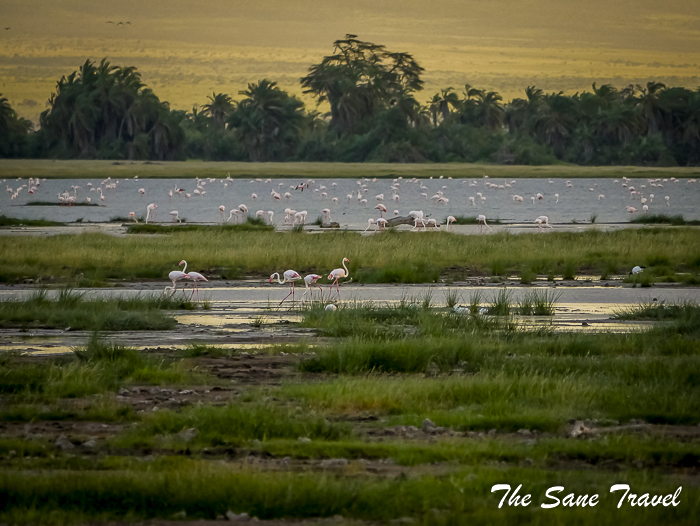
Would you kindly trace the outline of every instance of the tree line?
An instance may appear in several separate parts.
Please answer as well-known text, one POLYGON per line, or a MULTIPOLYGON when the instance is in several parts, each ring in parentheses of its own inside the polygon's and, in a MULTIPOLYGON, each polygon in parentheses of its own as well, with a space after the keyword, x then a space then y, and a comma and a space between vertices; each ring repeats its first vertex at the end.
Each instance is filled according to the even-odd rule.
POLYGON ((236 100, 226 93, 213 93, 204 104, 189 111, 173 110, 144 84, 136 68, 115 66, 104 59, 98 64, 87 60, 78 70, 59 80, 35 131, 31 122, 18 117, 7 100, 0 95, 0 157, 180 160, 188 159, 254 161, 423 162, 480 162, 526 164, 573 163, 583 165, 633 164, 667 166, 700 164, 700 92, 652 81, 619 89, 606 84, 578 94, 548 93, 529 85, 523 96, 505 104, 500 94, 467 84, 459 91, 450 86, 429 97, 421 96, 424 70, 409 53, 390 52, 383 46, 359 40, 354 34, 334 42, 334 52, 311 67, 300 82, 303 91, 329 112, 306 109, 303 102, 267 79, 249 84, 236 100))

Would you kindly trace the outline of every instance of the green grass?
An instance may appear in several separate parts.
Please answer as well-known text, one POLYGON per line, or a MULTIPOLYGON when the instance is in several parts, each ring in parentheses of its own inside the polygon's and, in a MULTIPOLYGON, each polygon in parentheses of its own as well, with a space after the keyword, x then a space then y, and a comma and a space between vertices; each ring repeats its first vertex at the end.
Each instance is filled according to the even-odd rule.
POLYGON ((526 291, 519 303, 518 313, 522 315, 528 315, 551 316, 555 314, 555 306, 562 294, 557 292, 546 289, 531 289, 526 291))
MULTIPOLYGON (((455 220, 453 224, 462 225, 476 225, 477 221, 476 216, 455 216, 455 220)), ((487 218, 487 224, 502 224, 502 221, 499 219, 495 219, 487 218)), ((446 223, 445 219, 442 224, 446 223)))
POLYGON ((178 224, 173 223, 169 225, 161 224, 130 223, 128 227, 127 233, 132 234, 176 233, 187 232, 209 232, 215 234, 222 234, 240 232, 263 231, 273 231, 274 227, 267 224, 259 218, 251 218, 249 217, 245 223, 233 224, 210 225, 178 224))
MULTIPOLYGON (((532 234, 511 235, 504 233, 486 236, 458 236, 438 232, 428 237, 399 232, 367 238, 351 232, 328 232, 321 235, 292 236, 287 233, 262 231, 263 227, 250 232, 231 230, 219 226, 193 232, 179 230, 193 226, 131 225, 148 231, 172 233, 161 237, 131 236, 120 238, 101 234, 62 235, 46 237, 0 237, 0 281, 8 282, 39 277, 75 278, 81 274, 92 283, 102 283, 111 279, 164 279, 181 259, 186 259, 192 268, 212 270, 208 276, 232 279, 253 275, 265 276, 284 268, 293 268, 301 273, 314 272, 322 273, 338 266, 344 257, 348 257, 350 274, 357 283, 416 283, 437 281, 441 276, 458 279, 476 275, 507 275, 527 267, 538 273, 562 275, 568 278, 584 273, 597 273, 606 268, 630 269, 640 263, 647 267, 645 274, 662 273, 666 280, 693 279, 700 271, 700 246, 697 242, 697 231, 691 228, 665 229, 630 229, 613 232, 552 233, 547 236, 532 234)), ((242 224, 240 229, 252 228, 242 224)))
POLYGON ((66 288, 59 290, 55 298, 51 298, 47 289, 41 289, 24 300, 0 300, 0 327, 13 327, 32 328, 37 327, 82 330, 169 330, 175 328, 176 320, 166 314, 165 310, 194 309, 194 305, 188 301, 175 298, 166 298, 159 294, 150 296, 142 295, 126 298, 87 298, 82 294, 66 288))
POLYGON ((40 227, 45 226, 62 226, 66 224, 62 222, 51 221, 43 219, 38 220, 28 219, 21 219, 9 217, 4 215, 0 215, 0 227, 5 226, 36 226, 40 227))
POLYGON ((49 524, 114 520, 135 521, 152 518, 167 518, 183 510, 189 519, 213 519, 229 510, 239 513, 245 512, 260 519, 297 519, 340 515, 344 518, 385 522, 402 517, 415 517, 424 524, 510 523, 529 524, 581 523, 581 515, 597 524, 672 523, 692 524, 700 509, 698 490, 690 485, 684 485, 680 507, 632 508, 615 509, 620 496, 609 494, 610 485, 622 482, 631 484, 639 495, 643 492, 671 494, 683 483, 682 479, 669 477, 650 479, 639 473, 630 472, 617 474, 561 471, 557 480, 567 480, 566 490, 580 494, 600 494, 600 505, 590 508, 540 510, 545 491, 556 481, 545 471, 533 469, 484 467, 457 471, 450 477, 427 475, 410 478, 382 478, 364 474, 353 477, 344 477, 329 473, 266 473, 215 465, 200 461, 168 458, 148 463, 147 469, 43 473, 39 476, 15 470, 7 471, 0 475, 0 495, 13 506, 0 513, 0 520, 15 524, 34 523, 49 524), (531 508, 497 507, 503 493, 491 494, 492 486, 505 481, 516 481, 535 498, 531 508))
POLYGON ((315 440, 336 440, 349 437, 351 428, 347 423, 330 422, 319 414, 306 414, 268 405, 243 404, 236 402, 220 407, 211 406, 186 408, 181 411, 162 410, 145 416, 135 427, 111 441, 111 446, 123 448, 154 446, 171 443, 184 443, 176 434, 194 427, 200 431, 191 442, 193 445, 216 446, 239 446, 250 440, 264 440, 280 438, 296 439, 303 437, 315 440))
POLYGON ((674 215, 670 216, 666 214, 642 214, 630 220, 630 223, 643 224, 667 224, 676 226, 693 225, 700 225, 700 221, 696 220, 685 220, 682 215, 674 215))
MULTIPOLYGON (((118 345, 107 345, 94 335, 85 345, 74 350, 74 358, 67 357, 59 358, 38 364, 34 362, 21 360, 11 357, 2 358, 0 374, 0 393, 14 396, 14 405, 23 402, 50 401, 69 398, 80 398, 100 393, 116 391, 121 387, 130 383, 138 383, 155 385, 168 384, 181 384, 187 381, 196 381, 197 375, 190 373, 183 363, 170 360, 156 359, 134 349, 118 345)), ((4 412, 5 418, 12 420, 33 412, 31 406, 23 407, 15 405, 4 412)), ((107 406, 112 402, 105 400, 107 406)), ((119 410, 118 406, 110 409, 119 410)))
POLYGON ((697 177, 700 173, 699 168, 652 168, 633 166, 615 166, 587 167, 568 165, 536 166, 517 166, 458 163, 436 164, 327 163, 319 162, 263 163, 231 162, 123 162, 84 160, 25 160, 1 159, 0 172, 7 178, 23 177, 62 178, 106 178, 119 179, 136 176, 143 178, 184 178, 207 177, 225 178, 229 174, 234 178, 338 178, 357 178, 366 177, 393 178, 429 177, 482 178, 485 172, 492 178, 520 179, 525 178, 619 178, 623 176, 642 179, 664 177, 697 177))

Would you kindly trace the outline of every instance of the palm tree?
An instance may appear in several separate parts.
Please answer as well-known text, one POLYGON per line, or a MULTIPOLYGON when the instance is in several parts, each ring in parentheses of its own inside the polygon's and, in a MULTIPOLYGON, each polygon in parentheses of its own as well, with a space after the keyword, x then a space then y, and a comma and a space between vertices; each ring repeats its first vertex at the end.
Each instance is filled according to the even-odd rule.
POLYGON ((648 126, 648 134, 650 135, 658 132, 665 110, 659 99, 660 93, 666 88, 665 84, 653 81, 648 81, 645 89, 637 85, 637 90, 642 93, 638 101, 637 108, 646 121, 648 126))
POLYGON ((501 103, 502 97, 496 92, 491 91, 489 92, 480 92, 477 96, 477 108, 476 115, 477 119, 481 125, 489 129, 494 130, 500 128, 503 124, 505 112, 504 108, 501 103))
POLYGON ((210 103, 204 105, 203 108, 206 113, 213 118, 216 126, 220 129, 224 129, 226 118, 233 108, 233 100, 226 94, 221 93, 217 94, 214 93, 209 97, 210 103))

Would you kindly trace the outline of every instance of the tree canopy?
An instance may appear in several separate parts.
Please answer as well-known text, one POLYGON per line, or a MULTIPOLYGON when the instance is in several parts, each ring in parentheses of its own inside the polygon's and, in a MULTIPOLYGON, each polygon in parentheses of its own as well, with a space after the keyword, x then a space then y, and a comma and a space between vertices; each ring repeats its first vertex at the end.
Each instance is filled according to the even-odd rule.
POLYGON ((21 118, 0 94, 0 157, 27 157, 135 159, 187 159, 269 161, 410 162, 476 162, 546 164, 563 161, 580 164, 700 165, 700 90, 668 86, 656 81, 622 87, 593 83, 591 90, 567 96, 561 92, 546 93, 535 86, 526 87, 522 96, 505 103, 499 93, 466 83, 462 92, 449 85, 430 96, 422 95, 424 70, 409 53, 392 51, 351 34, 333 43, 333 53, 312 66, 300 81, 301 90, 315 99, 318 108, 309 112, 301 101, 267 78, 251 83, 234 98, 226 93, 212 93, 204 104, 189 112, 173 110, 142 82, 140 73, 133 66, 116 66, 104 59, 98 65, 88 59, 79 69, 59 79, 35 132, 30 121, 21 118))

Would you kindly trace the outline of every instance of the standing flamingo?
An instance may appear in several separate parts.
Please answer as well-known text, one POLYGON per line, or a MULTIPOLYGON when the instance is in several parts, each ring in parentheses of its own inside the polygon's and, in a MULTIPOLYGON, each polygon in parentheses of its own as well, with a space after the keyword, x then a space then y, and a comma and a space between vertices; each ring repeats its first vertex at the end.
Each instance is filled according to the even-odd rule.
MULTIPOLYGON (((189 277, 183 278, 193 281, 194 285, 194 289, 191 294, 190 301, 196 292, 197 294, 197 299, 199 302, 198 289, 198 281, 208 281, 208 279, 198 272, 194 272, 190 271, 187 276, 189 277)), ((186 261, 185 263, 185 269, 186 267, 186 261)))
POLYGON ((220 205, 218 208, 220 212, 220 216, 223 223, 225 220, 225 211, 226 209, 224 205, 220 205))
POLYGON ((349 258, 343 258, 342 264, 343 268, 337 268, 331 271, 328 277, 329 280, 334 280, 329 289, 329 299, 332 292, 333 285, 335 285, 338 293, 338 300, 340 300, 339 287, 338 280, 341 278, 345 278, 349 276, 349 272, 345 264, 346 262, 349 263, 349 258))
MULTIPOLYGON (((177 286, 177 282, 183 279, 189 279, 189 275, 185 272, 177 270, 169 273, 168 277, 172 281, 173 285, 172 287, 165 287, 164 291, 164 295, 168 295, 168 291, 170 288, 170 296, 174 295, 177 286)), ((186 261, 182 260, 177 266, 185 265, 184 271, 186 269, 187 265, 186 261)))
POLYGON ((320 289, 321 297, 321 302, 323 301, 322 296, 322 286, 316 282, 323 277, 317 274, 310 274, 306 276, 305 275, 304 279, 306 290, 302 296, 302 304, 307 291, 310 295, 311 301, 313 301, 313 297, 312 288, 316 288, 320 289))
POLYGON ((386 206, 380 203, 374 207, 374 208, 380 211, 380 217, 383 217, 383 213, 386 213, 387 211, 387 210, 386 206))
POLYGON ((480 233, 483 233, 483 226, 487 226, 491 231, 493 229, 487 224, 486 220, 486 216, 482 214, 483 215, 478 215, 476 219, 477 219, 478 224, 480 227, 480 233))
POLYGON ((281 284, 290 283, 290 291, 288 295, 280 302, 280 306, 291 294, 294 302, 294 281, 297 280, 302 279, 300 275, 296 271, 292 270, 288 270, 283 273, 284 279, 280 279, 279 273, 273 273, 270 277, 270 283, 272 283, 274 277, 277 276, 278 282, 281 284))
POLYGON ((172 222, 174 222, 176 221, 181 223, 182 221, 180 217, 179 219, 179 213, 176 209, 172 211, 168 214, 171 215, 172 222))
POLYGON ((376 221, 372 218, 369 218, 368 220, 368 224, 367 228, 363 231, 363 233, 370 229, 375 222, 376 221))
POLYGON ((450 231, 451 223, 452 223, 456 221, 456 217, 449 215, 446 220, 447 230, 450 231))
POLYGON ((129 212, 129 219, 135 221, 133 222, 138 223, 138 220, 136 219, 135 212, 129 212))
POLYGON ((331 218, 331 213, 330 209, 326 208, 325 208, 321 210, 321 212, 324 216, 323 224, 324 223, 331 223, 332 219, 331 218))
MULTIPOLYGON (((148 219, 149 221, 151 211, 155 210, 156 207, 157 209, 157 205, 153 203, 152 203, 147 206, 147 214, 145 219, 145 223, 148 223, 148 219)), ((154 219, 155 217, 155 211, 154 213, 154 219)))

